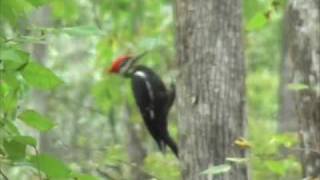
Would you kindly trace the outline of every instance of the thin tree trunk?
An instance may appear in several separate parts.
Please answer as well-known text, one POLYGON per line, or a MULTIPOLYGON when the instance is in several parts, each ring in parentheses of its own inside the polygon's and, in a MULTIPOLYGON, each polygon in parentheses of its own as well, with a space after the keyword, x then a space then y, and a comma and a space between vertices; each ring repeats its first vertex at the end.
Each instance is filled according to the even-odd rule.
POLYGON ((150 179, 150 178, 146 173, 142 171, 143 167, 144 160, 147 154, 146 155, 146 151, 144 148, 141 143, 142 142, 138 135, 138 133, 136 129, 130 119, 131 115, 131 111, 129 105, 127 104, 125 108, 125 113, 124 111, 125 117, 125 121, 127 132, 128 140, 127 145, 127 149, 129 160, 131 164, 130 169, 130 179, 135 180, 141 180, 150 179))
MULTIPOLYGON (((30 19, 30 24, 35 25, 39 27, 48 27, 51 23, 51 12, 49 7, 43 7, 38 10, 34 12, 30 19)), ((33 98, 32 102, 36 107, 42 114, 47 114, 48 109, 47 100, 48 102, 47 94, 44 93, 36 90, 33 93, 33 98)), ((45 64, 47 56, 47 49, 48 49, 47 45, 43 43, 39 44, 40 43, 34 43, 32 46, 32 56, 42 64, 45 64)), ((47 134, 42 134, 42 133, 39 135, 40 139, 39 148, 41 152, 47 152, 53 151, 50 145, 50 136, 47 134)), ((41 36, 40 33, 39 36, 41 36)))
MULTIPOLYGON (((179 72, 177 83, 177 92, 180 139, 180 158, 183 170, 183 178, 189 180, 209 179, 200 173, 205 170, 211 165, 217 165, 224 164, 226 157, 244 157, 245 153, 234 145, 234 141, 239 137, 245 136, 246 123, 245 102, 245 72, 242 41, 242 0, 218 0, 206 1, 176 0, 177 42, 177 52, 179 72)), ((223 175, 219 175, 211 178, 217 180, 243 180, 248 179, 247 167, 243 166, 233 166, 231 170, 223 175)))
MULTIPOLYGON (((293 132, 298 130, 298 119, 295 112, 296 110, 294 99, 294 92, 292 92, 289 88, 288 90, 288 85, 292 82, 293 74, 292 76, 293 66, 292 62, 291 60, 290 62, 288 58, 283 58, 281 64, 281 77, 279 89, 279 95, 280 105, 278 119, 278 128, 279 132, 293 132)), ((286 33, 284 33, 284 39, 290 38, 286 36, 286 33)), ((286 44, 283 45, 286 46, 286 44)), ((286 47, 283 48, 286 49, 286 47)))
POLYGON ((304 173, 304 177, 309 177, 320 178, 320 40, 320 0, 311 0, 307 1, 301 0, 292 0, 288 3, 286 26, 286 33, 288 37, 286 40, 285 58, 293 64, 293 72, 292 83, 304 84, 308 88, 295 92, 295 98, 296 116, 298 116, 301 141, 301 146, 303 150, 301 157, 304 173))

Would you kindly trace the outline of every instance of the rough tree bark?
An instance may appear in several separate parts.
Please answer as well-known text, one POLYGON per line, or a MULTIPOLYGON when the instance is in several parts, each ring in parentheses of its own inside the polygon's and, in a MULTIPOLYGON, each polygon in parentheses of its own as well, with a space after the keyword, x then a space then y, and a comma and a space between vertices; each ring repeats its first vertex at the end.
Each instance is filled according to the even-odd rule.
MULTIPOLYGON (((293 65, 291 61, 288 61, 288 58, 283 58, 281 64, 281 75, 279 89, 279 97, 280 103, 278 119, 279 120, 278 127, 279 132, 294 132, 298 130, 298 119, 295 113, 296 110, 294 102, 294 92, 293 92, 289 89, 288 88, 289 83, 290 85, 292 79, 292 75, 293 65)), ((284 33, 284 39, 290 38, 286 36, 286 33, 284 33)), ((286 44, 283 45, 286 46, 286 44)), ((286 47, 283 48, 286 49, 286 47)))
POLYGON ((296 107, 296 116, 298 116, 301 141, 301 146, 303 150, 301 157, 305 177, 316 177, 320 178, 320 40, 320 0, 311 0, 307 1, 301 0, 291 0, 288 5, 286 21, 286 32, 287 36, 284 57, 293 64, 292 83, 297 83, 306 85, 308 88, 295 92, 294 102, 296 107))
MULTIPOLYGON (((208 177, 199 174, 211 165, 217 165, 225 163, 225 157, 244 157, 245 153, 233 145, 234 140, 245 135, 246 124, 245 101, 245 69, 242 42, 242 0, 214 0, 208 1, 202 0, 198 1, 192 0, 176 0, 177 44, 177 53, 179 72, 177 80, 177 100, 180 137, 180 159, 183 170, 183 178, 190 180, 208 179, 208 177)), ((247 167, 243 166, 234 166, 229 173, 213 177, 216 180, 243 180, 248 179, 247 167)))

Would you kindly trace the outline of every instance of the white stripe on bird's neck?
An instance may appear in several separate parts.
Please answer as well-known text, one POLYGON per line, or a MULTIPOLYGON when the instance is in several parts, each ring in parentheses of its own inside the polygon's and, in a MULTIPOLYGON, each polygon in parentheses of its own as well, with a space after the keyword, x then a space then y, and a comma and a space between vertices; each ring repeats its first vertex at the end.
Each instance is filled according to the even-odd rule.
POLYGON ((145 79, 146 78, 146 74, 144 72, 140 71, 136 71, 134 74, 137 76, 138 76, 145 79))
MULTIPOLYGON (((135 75, 145 80, 144 81, 144 82, 147 88, 148 95, 151 101, 154 101, 155 100, 154 93, 152 89, 152 87, 149 81, 148 80, 146 75, 145 72, 141 71, 138 71, 134 72, 134 74, 135 75)), ((152 102, 147 108, 146 106, 146 109, 149 113, 150 117, 153 119, 155 118, 155 114, 152 106, 152 102)))

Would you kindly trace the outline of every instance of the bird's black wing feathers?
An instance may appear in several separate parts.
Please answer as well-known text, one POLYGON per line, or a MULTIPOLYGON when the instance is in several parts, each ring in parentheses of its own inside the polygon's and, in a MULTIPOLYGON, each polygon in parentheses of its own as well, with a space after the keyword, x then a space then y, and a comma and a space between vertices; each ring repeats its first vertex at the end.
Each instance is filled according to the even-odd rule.
POLYGON ((162 151, 165 147, 167 144, 175 153, 177 156, 177 148, 175 144, 172 140, 168 133, 167 128, 167 116, 170 108, 174 100, 174 91, 167 91, 164 84, 158 75, 149 69, 140 65, 139 67, 135 69, 135 70, 131 76, 132 82, 132 87, 135 98, 136 103, 138 106, 143 118, 146 125, 150 133, 153 137, 162 151))
POLYGON ((144 79, 138 76, 133 76, 132 79, 132 87, 135 98, 135 100, 139 108, 139 109, 143 116, 143 118, 145 118, 149 120, 152 120, 154 115, 152 115, 154 112, 154 106, 153 102, 154 96, 148 92, 148 86, 144 79))
POLYGON ((151 118, 152 118, 152 113, 149 111, 153 111, 155 116, 159 118, 167 118, 162 116, 166 112, 163 112, 168 100, 167 93, 167 91, 164 84, 160 78, 159 76, 149 69, 145 67, 138 67, 132 76, 132 86, 134 95, 141 112, 145 114, 150 114, 151 118))

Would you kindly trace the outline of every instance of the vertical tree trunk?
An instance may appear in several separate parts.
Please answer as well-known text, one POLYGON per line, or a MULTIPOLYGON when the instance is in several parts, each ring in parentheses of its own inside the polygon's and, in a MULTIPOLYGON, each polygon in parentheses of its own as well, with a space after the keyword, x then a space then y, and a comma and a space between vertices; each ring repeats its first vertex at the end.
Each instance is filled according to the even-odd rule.
POLYGON ((304 176, 309 177, 320 178, 320 40, 320 17, 319 13, 320 9, 320 0, 311 0, 307 1, 301 0, 291 0, 288 5, 287 16, 286 33, 288 37, 286 40, 285 58, 293 64, 293 78, 292 83, 306 84, 307 88, 296 92, 294 97, 296 109, 296 116, 298 117, 301 141, 303 152, 301 156, 304 172, 304 176))
MULTIPOLYGON (((47 6, 41 8, 34 12, 32 16, 30 18, 30 24, 35 25, 39 27, 48 27, 51 23, 51 12, 50 8, 47 6)), ((47 102, 48 100, 47 96, 45 93, 35 90, 33 93, 33 98, 32 102, 36 108, 37 109, 43 114, 47 114, 48 108, 47 102)), ((42 64, 45 64, 47 56, 47 50, 48 48, 46 44, 42 43, 34 43, 32 46, 32 56, 42 64)), ((40 138, 39 148, 41 152, 49 152, 52 150, 50 144, 50 138, 48 134, 43 134, 41 132, 39 136, 40 138)))
POLYGON ((124 111, 125 117, 125 121, 127 132, 128 140, 127 145, 127 149, 129 160, 132 165, 130 168, 130 179, 135 180, 141 180, 150 179, 150 177, 144 172, 143 172, 141 168, 143 167, 144 160, 146 156, 146 151, 143 147, 141 143, 142 142, 139 138, 138 133, 130 119, 131 115, 131 111, 128 103, 125 108, 125 113, 124 111))
MULTIPOLYGON (((177 52, 179 73, 177 81, 177 91, 180 137, 180 158, 182 165, 184 178, 189 180, 208 179, 208 177, 199 174, 211 165, 217 165, 225 163, 225 157, 244 157, 245 153, 232 144, 236 138, 245 136, 246 123, 245 104, 245 71, 242 42, 242 0, 216 0, 206 1, 176 0, 177 42, 177 52)), ((248 179, 247 168, 244 166, 235 166, 228 173, 214 177, 215 180, 243 180, 248 179)))
MULTIPOLYGON (((293 66, 292 61, 289 61, 289 59, 284 57, 282 60, 281 65, 281 77, 279 89, 279 98, 280 102, 279 103, 280 105, 278 119, 278 128, 279 132, 293 132, 298 130, 298 119, 295 112, 296 110, 294 99, 294 92, 292 92, 289 88, 288 90, 288 86, 292 81, 293 75, 292 77, 293 66)), ((285 32, 284 35, 284 39, 285 39, 289 38, 285 32)), ((285 42, 284 47, 285 50, 287 45, 287 44, 285 42)))

